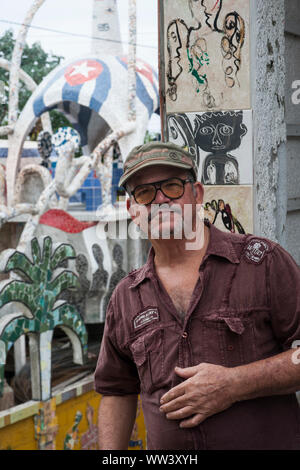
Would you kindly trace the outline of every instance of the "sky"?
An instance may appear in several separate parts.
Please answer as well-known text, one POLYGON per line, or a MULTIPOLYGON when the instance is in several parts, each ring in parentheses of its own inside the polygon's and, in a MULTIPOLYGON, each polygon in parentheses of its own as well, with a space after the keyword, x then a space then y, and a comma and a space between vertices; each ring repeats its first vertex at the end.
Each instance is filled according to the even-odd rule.
MULTIPOLYGON (((46 0, 34 17, 31 25, 88 36, 92 36, 92 16, 93 0, 46 0)), ((157 25, 157 0, 136 0, 137 8, 137 55, 157 68, 157 44, 158 40, 157 25)), ((87 37, 74 37, 58 33, 30 28, 27 38, 29 44, 39 41, 46 52, 51 52, 57 55, 61 55, 68 59, 74 56, 90 52, 91 40, 87 37)), ((9 0, 2 6, 0 16, 0 35, 7 29, 12 28, 17 35, 20 26, 2 22, 2 20, 18 23, 22 23, 29 8, 34 0, 9 0)), ((128 42, 128 0, 117 0, 119 12, 121 35, 123 41, 128 42)))
MULTIPOLYGON (((93 0, 46 0, 37 12, 32 22, 32 26, 46 28, 76 34, 81 34, 88 37, 77 37, 55 32, 45 31, 33 28, 28 29, 27 42, 30 46, 33 42, 39 42, 45 51, 68 59, 89 53, 91 49, 92 23, 93 0)), ((157 22, 157 0, 136 0, 137 8, 137 57, 142 59, 158 69, 158 58, 157 45, 158 41, 157 22)), ((13 29, 16 38, 20 25, 15 25, 7 22, 22 23, 28 11, 34 0, 13 0, 3 1, 0 15, 0 36, 8 29, 13 29)), ((128 0, 117 0, 119 13, 121 37, 124 42, 124 52, 127 52, 128 32, 128 0)), ((155 124, 155 129, 149 129, 156 131, 157 127, 155 124)), ((152 120, 157 121, 156 116, 152 120)))

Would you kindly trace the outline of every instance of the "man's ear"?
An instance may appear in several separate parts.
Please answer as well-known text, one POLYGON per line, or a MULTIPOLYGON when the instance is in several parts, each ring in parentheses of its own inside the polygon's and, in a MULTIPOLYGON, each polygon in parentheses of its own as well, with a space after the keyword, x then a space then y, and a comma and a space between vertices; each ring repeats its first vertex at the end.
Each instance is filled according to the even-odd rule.
POLYGON ((139 205, 138 207, 134 204, 133 203, 130 196, 126 199, 126 207, 132 220, 135 221, 137 215, 137 211, 139 211, 139 205))
POLYGON ((195 194, 196 202, 197 204, 201 204, 203 203, 204 195, 204 188, 202 184, 198 181, 194 183, 194 187, 196 191, 196 196, 195 194))

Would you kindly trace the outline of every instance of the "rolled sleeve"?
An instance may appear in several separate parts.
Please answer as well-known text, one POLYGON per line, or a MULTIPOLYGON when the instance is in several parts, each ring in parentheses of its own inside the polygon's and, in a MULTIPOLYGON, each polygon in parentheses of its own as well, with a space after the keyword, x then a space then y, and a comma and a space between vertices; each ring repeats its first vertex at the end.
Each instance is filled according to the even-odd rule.
POLYGON ((95 373, 94 378, 95 391, 103 395, 114 395, 119 396, 140 393, 140 383, 138 373, 135 365, 131 358, 123 352, 117 342, 116 328, 117 328, 113 304, 113 300, 111 297, 107 310, 105 326, 95 373))
POLYGON ((300 340, 300 269, 290 254, 279 245, 277 245, 270 255, 269 276, 269 291, 271 311, 271 320, 274 333, 284 350, 291 348, 294 341, 300 340))

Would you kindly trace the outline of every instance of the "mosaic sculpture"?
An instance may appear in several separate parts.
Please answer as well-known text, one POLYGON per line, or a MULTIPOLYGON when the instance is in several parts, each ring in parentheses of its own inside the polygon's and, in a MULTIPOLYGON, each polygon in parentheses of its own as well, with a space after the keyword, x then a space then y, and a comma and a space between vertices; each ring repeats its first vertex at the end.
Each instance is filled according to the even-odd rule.
MULTIPOLYGON (((98 215, 104 224, 114 211, 111 198, 113 147, 118 143, 123 159, 133 146, 143 143, 150 116, 159 108, 158 77, 152 67, 142 61, 136 61, 136 23, 135 0, 129 0, 129 56, 96 56, 92 54, 67 61, 55 69, 37 87, 20 68, 22 53, 28 29, 35 14, 45 1, 35 0, 28 11, 17 37, 11 63, 1 60, 0 65, 10 70, 9 108, 8 125, 0 129, 0 135, 8 134, 8 153, 6 168, 0 167, 0 226, 21 214, 27 214, 26 222, 16 249, 3 252, 0 256, 2 270, 9 275, 0 292, 0 396, 4 378, 4 367, 8 351, 14 344, 15 374, 19 371, 26 359, 24 334, 29 334, 33 399, 47 400, 51 395, 50 379, 51 363, 51 342, 54 328, 58 326, 66 331, 72 341, 74 352, 74 361, 83 361, 86 345, 86 333, 83 321, 76 307, 67 302, 72 298, 72 288, 78 285, 75 274, 62 267, 63 259, 57 259, 59 247, 53 254, 51 237, 43 236, 42 250, 36 235, 43 215, 56 209, 66 214, 70 199, 80 188, 93 170, 101 182, 102 204, 98 215), (43 130, 39 137, 38 147, 42 161, 42 165, 28 165, 20 169, 20 158, 25 139, 38 118, 42 118, 43 130), (48 111, 55 108, 63 112, 72 124, 74 129, 63 128, 53 135, 48 111), (33 92, 22 111, 18 116, 18 98, 19 82, 24 76, 33 92), (47 166, 52 145, 58 156, 54 178, 47 166), (74 157, 81 144, 82 155, 74 157), (64 301, 62 292, 69 292, 64 301), (58 269, 62 272, 52 279, 58 269), (7 311, 8 303, 14 307, 7 311)), ((94 255, 99 267, 98 275, 103 281, 98 297, 95 287, 87 277, 83 261, 83 253, 77 253, 77 264, 74 268, 85 282, 83 287, 92 295, 91 304, 107 302, 116 278, 120 279, 140 258, 140 245, 137 250, 135 241, 119 249, 120 253, 127 249, 132 259, 124 270, 122 264, 123 254, 115 259, 117 270, 113 272, 113 248, 109 251, 107 241, 101 240, 99 246, 106 260, 106 267, 102 266, 100 251, 94 247, 94 255)), ((74 249, 65 240, 64 234, 58 241, 66 260, 75 257, 74 249)), ((75 303, 83 315, 86 299, 81 298, 75 303)), ((97 321, 104 321, 105 315, 98 304, 97 321)))
MULTIPOLYGON (((35 346, 43 350, 43 333, 52 331, 57 326, 61 327, 69 337, 73 346, 73 358, 75 363, 82 364, 87 351, 87 332, 82 319, 74 306, 64 302, 55 303, 63 290, 78 287, 78 279, 73 272, 65 270, 56 271, 59 265, 65 260, 75 257, 75 250, 69 245, 61 244, 53 251, 52 241, 50 237, 45 237, 41 248, 36 237, 31 242, 31 256, 32 260, 23 253, 13 250, 5 250, 0 256, 0 265, 2 272, 17 271, 21 276, 22 280, 4 281, 0 284, 0 308, 11 302, 19 302, 25 305, 31 314, 30 318, 19 313, 7 314, 0 319, 0 349, 1 353, 0 370, 0 396, 3 390, 4 376, 4 367, 7 354, 9 350, 20 336, 26 334, 30 334, 30 339, 32 378, 32 391, 34 399, 45 399, 50 397, 51 393, 50 379, 51 363, 51 355, 48 350, 48 361, 41 355, 36 354, 35 346)), ((51 334, 47 338, 51 340, 51 334)))

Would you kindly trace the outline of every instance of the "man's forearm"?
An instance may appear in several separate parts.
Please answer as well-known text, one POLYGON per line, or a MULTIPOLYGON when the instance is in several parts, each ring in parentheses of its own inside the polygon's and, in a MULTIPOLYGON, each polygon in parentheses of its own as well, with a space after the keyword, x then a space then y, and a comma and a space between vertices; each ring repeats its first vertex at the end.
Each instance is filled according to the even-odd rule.
POLYGON ((231 369, 232 379, 232 397, 234 401, 241 401, 254 398, 272 395, 279 395, 293 393, 300 389, 300 364, 294 360, 296 349, 291 349, 278 355, 246 365, 235 367, 231 369))
POLYGON ((99 443, 99 450, 127 450, 136 416, 137 402, 138 395, 127 395, 125 396, 103 396, 100 403, 98 421, 99 443))

